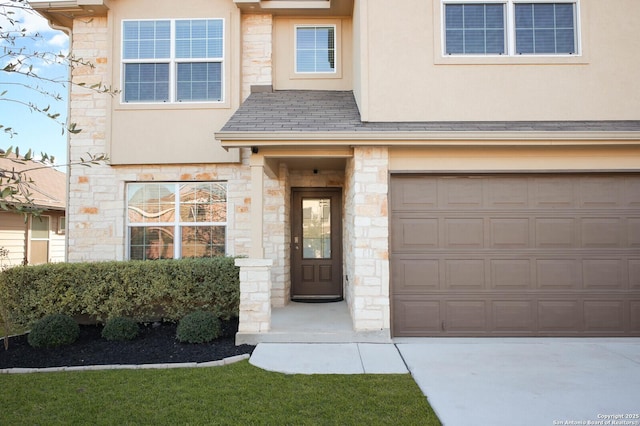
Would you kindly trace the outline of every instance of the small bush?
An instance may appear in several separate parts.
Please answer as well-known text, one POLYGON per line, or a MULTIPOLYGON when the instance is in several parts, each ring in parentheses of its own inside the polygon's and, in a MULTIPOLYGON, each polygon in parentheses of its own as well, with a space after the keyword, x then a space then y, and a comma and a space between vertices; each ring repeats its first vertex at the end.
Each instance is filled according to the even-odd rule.
POLYGON ((31 346, 36 348, 47 347, 47 348, 70 344, 76 341, 79 336, 79 326, 71 317, 60 314, 53 314, 44 317, 36 322, 33 326, 28 336, 28 342, 31 346))
POLYGON ((132 319, 124 317, 115 317, 108 320, 107 321, 103 329, 101 334, 104 339, 111 341, 119 341, 132 340, 138 336, 139 332, 138 324, 132 319))
POLYGON ((180 342, 187 343, 203 343, 211 341, 217 338, 221 335, 221 324, 219 319, 212 313, 203 311, 195 311, 181 319, 177 328, 177 338, 180 342))

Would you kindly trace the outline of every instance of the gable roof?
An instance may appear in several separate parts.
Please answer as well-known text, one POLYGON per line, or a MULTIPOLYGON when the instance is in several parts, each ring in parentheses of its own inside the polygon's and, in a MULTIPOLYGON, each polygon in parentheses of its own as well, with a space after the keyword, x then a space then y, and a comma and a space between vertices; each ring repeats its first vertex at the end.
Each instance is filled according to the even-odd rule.
POLYGON ((536 139, 623 140, 640 141, 640 121, 486 121, 380 122, 363 122, 352 91, 276 91, 252 93, 218 133, 215 137, 223 142, 223 146, 241 146, 233 141, 306 140, 336 139, 353 141, 362 140, 418 140, 463 139, 467 140, 514 139, 531 140, 536 139))
MULTIPOLYGON (((10 158, 0 158, 0 171, 11 171, 20 172, 27 171, 25 174, 23 187, 30 192, 33 203, 36 207, 48 210, 60 210, 64 211, 66 207, 66 174, 59 171, 51 167, 47 167, 40 163, 32 161, 22 161, 16 162, 17 157, 13 156, 10 158)), ((17 201, 9 202, 9 204, 16 204, 26 201, 24 197, 17 196, 17 201)), ((0 190, 6 186, 7 185, 0 185, 0 190)))

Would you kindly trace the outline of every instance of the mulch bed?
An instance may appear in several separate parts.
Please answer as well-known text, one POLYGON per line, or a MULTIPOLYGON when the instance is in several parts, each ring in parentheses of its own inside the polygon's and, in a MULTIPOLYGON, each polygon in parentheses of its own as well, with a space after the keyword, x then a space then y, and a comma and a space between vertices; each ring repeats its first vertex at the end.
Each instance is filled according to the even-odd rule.
POLYGON ((122 342, 105 340, 101 337, 102 325, 80 325, 80 338, 73 344, 57 348, 41 349, 32 348, 27 341, 27 334, 9 338, 9 348, 6 352, 0 341, 0 369, 15 368, 37 368, 100 365, 127 365, 202 362, 214 361, 241 354, 251 354, 255 347, 250 345, 235 346, 234 337, 238 327, 237 319, 223 322, 223 337, 209 343, 195 344, 180 343, 176 338, 176 324, 166 322, 141 325, 140 334, 135 340, 122 342))

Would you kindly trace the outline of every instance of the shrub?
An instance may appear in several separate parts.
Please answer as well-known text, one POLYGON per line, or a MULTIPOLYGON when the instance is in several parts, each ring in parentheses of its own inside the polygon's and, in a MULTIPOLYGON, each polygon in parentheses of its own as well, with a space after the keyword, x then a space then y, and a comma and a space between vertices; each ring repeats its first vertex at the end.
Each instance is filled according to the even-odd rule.
POLYGON ((32 346, 37 348, 46 347, 55 347, 70 344, 76 341, 79 336, 79 326, 71 317, 61 314, 52 314, 45 317, 36 322, 28 335, 28 343, 32 346))
POLYGON ((104 339, 112 341, 119 341, 132 340, 138 336, 139 332, 138 324, 132 319, 124 317, 114 317, 107 320, 101 334, 104 339))
POLYGON ((177 338, 180 342, 187 343, 203 343, 211 341, 217 338, 221 335, 221 324, 219 319, 212 313, 203 311, 195 311, 181 319, 177 327, 177 338))
POLYGON ((49 314, 62 313, 73 317, 83 315, 100 322, 112 317, 127 316, 139 323, 161 319, 177 321, 194 310, 217 312, 220 318, 227 319, 238 316, 239 296, 239 268, 234 265, 234 258, 227 257, 204 259, 181 259, 146 261, 122 261, 83 263, 57 263, 16 267, 0 272, 0 320, 17 328, 29 328, 37 320, 49 314))

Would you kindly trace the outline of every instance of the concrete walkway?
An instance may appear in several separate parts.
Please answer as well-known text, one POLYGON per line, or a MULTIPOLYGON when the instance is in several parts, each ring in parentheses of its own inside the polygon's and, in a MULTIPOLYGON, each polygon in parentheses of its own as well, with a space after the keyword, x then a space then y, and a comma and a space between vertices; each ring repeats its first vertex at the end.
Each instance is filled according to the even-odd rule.
POLYGON ((394 339, 395 344, 350 343, 344 344, 260 343, 254 351, 249 363, 267 370, 293 374, 404 374, 409 370, 445 426, 469 425, 514 425, 615 424, 640 426, 640 338, 616 339, 526 339, 394 339))
POLYGON ((405 374, 409 372, 394 344, 351 343, 259 343, 254 351, 250 359, 251 364, 266 370, 291 374, 405 374))

